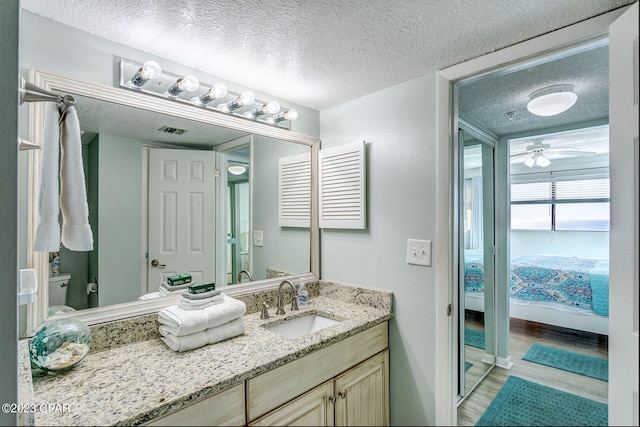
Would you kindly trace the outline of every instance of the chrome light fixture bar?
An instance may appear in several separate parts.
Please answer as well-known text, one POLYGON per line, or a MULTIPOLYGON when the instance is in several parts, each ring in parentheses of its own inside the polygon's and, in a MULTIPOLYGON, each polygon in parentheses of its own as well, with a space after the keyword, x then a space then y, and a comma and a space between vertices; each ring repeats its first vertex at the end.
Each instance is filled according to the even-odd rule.
POLYGON ((252 92, 231 93, 223 83, 216 83, 212 86, 201 82, 194 76, 179 76, 163 71, 159 64, 153 61, 147 61, 143 64, 121 59, 120 64, 120 87, 138 91, 147 94, 190 104, 221 113, 235 115, 291 130, 291 121, 298 117, 297 110, 291 109, 280 113, 280 104, 276 101, 269 101, 257 100, 252 92), (255 104, 261 105, 255 108, 255 104))

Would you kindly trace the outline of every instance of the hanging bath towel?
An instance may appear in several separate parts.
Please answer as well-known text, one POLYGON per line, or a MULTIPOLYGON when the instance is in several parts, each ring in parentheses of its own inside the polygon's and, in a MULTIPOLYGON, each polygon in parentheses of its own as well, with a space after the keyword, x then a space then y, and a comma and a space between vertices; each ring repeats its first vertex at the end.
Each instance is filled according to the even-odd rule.
POLYGON ((60 250, 59 199, 58 165, 59 159, 59 126, 58 122, 60 115, 58 108, 55 103, 45 103, 45 120, 43 132, 41 167, 41 178, 39 196, 39 206, 40 222, 37 228, 34 246, 34 250, 40 252, 56 252, 60 250))
POLYGON ((72 106, 67 109, 66 117, 62 123, 60 130, 61 136, 60 184, 60 207, 63 219, 61 240, 63 245, 70 250, 77 251, 93 251, 93 236, 88 220, 88 209, 84 171, 83 166, 80 127, 76 110, 72 106))

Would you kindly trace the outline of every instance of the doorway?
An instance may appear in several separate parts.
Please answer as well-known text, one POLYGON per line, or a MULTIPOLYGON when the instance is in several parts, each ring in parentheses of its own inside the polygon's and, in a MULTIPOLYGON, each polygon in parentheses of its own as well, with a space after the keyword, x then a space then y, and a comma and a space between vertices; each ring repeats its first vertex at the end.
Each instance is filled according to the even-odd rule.
MULTIPOLYGON (((458 84, 458 112, 461 122, 470 121, 485 134, 496 135, 495 194, 495 278, 494 283, 496 364, 502 368, 513 369, 491 374, 487 386, 495 392, 480 391, 478 395, 483 406, 469 412, 469 406, 462 403, 459 414, 461 422, 475 424, 509 375, 517 375, 527 363, 523 357, 533 343, 558 347, 568 337, 575 337, 575 344, 587 354, 607 357, 606 338, 581 329, 579 322, 572 327, 555 321, 563 306, 535 300, 532 311, 541 312, 536 318, 524 317, 525 321, 513 322, 524 306, 514 304, 514 283, 518 285, 517 276, 514 280, 512 257, 512 224, 514 212, 518 212, 511 203, 513 172, 520 167, 523 174, 535 181, 537 186, 547 186, 539 176, 545 175, 554 176, 547 181, 569 183, 570 174, 566 169, 548 168, 552 163, 556 166, 562 163, 553 158, 553 150, 560 151, 560 146, 551 141, 534 141, 536 135, 564 133, 571 129, 582 129, 601 126, 608 121, 608 74, 602 72, 608 68, 608 44, 606 38, 593 42, 553 52, 458 84), (541 88, 564 82, 576 83, 588 78, 600 82, 578 90, 580 103, 564 113, 553 116, 538 116, 529 111, 527 104, 532 93, 541 88), (510 151, 510 141, 528 141, 521 154, 510 151), (555 341, 551 338, 563 335, 563 340, 555 341)), ((521 376, 542 381, 570 393, 578 380, 571 378, 566 380, 567 386, 532 367, 521 376)), ((596 382, 579 383, 597 400, 606 403, 607 385, 596 382)), ((470 268, 466 243, 460 241, 460 253, 466 252, 459 265, 466 270, 470 268)), ((535 293, 544 294, 547 290, 539 290, 523 285, 523 296, 532 300, 535 293)), ((526 235, 524 246, 532 250, 538 229, 526 235)), ((466 295, 465 304, 460 303, 461 310, 467 312, 469 289, 459 291, 466 295)), ((461 216, 460 222, 463 231, 468 218, 461 216)), ((527 181, 524 191, 526 198, 531 196, 527 181)), ((536 199, 535 209, 542 208, 543 202, 536 199)), ((602 240, 600 235, 593 239, 594 247, 602 240)), ((560 238, 559 235, 546 236, 547 241, 560 238)), ((466 199, 464 189, 460 188, 460 199, 466 199)), ((484 252, 485 272, 486 261, 491 252, 484 252)), ((553 255, 575 256, 577 252, 553 255)), ((571 150, 564 147, 565 158, 571 150)), ((546 249, 541 252, 547 254, 553 249, 546 249)), ((574 310, 583 302, 573 304, 574 310)), ((461 215, 467 214, 461 206, 461 215)), ((466 159, 462 158, 461 171, 466 159)), ((461 285, 466 277, 460 276, 461 285)), ((527 264, 526 275, 531 272, 527 264)), ((581 170, 590 168, 584 165, 581 170)))

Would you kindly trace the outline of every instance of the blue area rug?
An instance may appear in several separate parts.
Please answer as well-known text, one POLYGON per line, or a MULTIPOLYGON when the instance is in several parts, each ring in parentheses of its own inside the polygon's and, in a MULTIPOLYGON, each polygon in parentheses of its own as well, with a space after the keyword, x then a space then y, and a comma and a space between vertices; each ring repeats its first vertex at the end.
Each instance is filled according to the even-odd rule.
POLYGON ((516 377, 510 376, 476 425, 481 426, 608 426, 608 405, 558 390, 516 377))
POLYGON ((465 361, 465 372, 466 372, 474 365, 471 362, 465 361))
POLYGON ((483 349, 485 348, 485 335, 484 331, 477 330, 473 329, 465 328, 465 344, 475 347, 483 349))
POLYGON ((534 343, 521 360, 525 360, 563 370, 601 380, 608 381, 608 360, 585 355, 577 353, 545 346, 534 343))

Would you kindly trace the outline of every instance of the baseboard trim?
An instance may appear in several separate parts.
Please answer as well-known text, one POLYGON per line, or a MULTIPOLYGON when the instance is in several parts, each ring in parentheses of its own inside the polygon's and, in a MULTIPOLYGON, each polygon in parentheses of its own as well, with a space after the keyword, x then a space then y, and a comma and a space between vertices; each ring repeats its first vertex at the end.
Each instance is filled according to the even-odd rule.
POLYGON ((497 357, 496 362, 496 366, 497 366, 504 369, 511 369, 514 363, 511 360, 511 356, 509 356, 506 358, 497 357))

